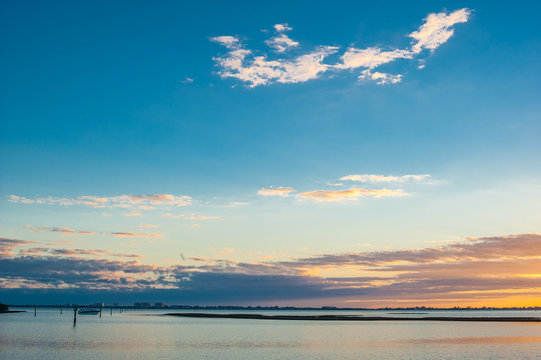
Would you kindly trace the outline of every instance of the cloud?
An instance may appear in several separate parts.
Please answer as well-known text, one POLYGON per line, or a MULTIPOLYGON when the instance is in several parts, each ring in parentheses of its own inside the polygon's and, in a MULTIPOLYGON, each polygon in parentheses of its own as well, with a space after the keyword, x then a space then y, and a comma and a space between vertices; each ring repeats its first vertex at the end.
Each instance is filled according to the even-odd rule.
POLYGON ((143 256, 137 254, 121 253, 116 253, 110 250, 92 249, 74 249, 60 248, 62 249, 55 248, 34 247, 19 250, 19 255, 23 255, 42 256, 52 254, 50 255, 71 256, 89 256, 98 257, 111 256, 115 257, 138 258, 142 258, 143 256))
POLYGON ((293 28, 291 27, 289 27, 289 25, 285 23, 281 24, 276 24, 274 25, 274 29, 278 32, 283 32, 293 30, 293 28))
POLYGON ((14 239, 4 238, 0 238, 0 257, 5 257, 12 256, 13 254, 13 250, 19 247, 37 243, 34 241, 26 240, 14 239))
POLYGON ((27 204, 31 204, 35 202, 34 200, 18 196, 14 195, 9 195, 9 197, 8 197, 10 202, 20 203, 27 204))
MULTIPOLYGON (((227 303, 250 304, 269 301, 287 303, 299 300, 322 304, 357 301, 361 306, 371 304, 378 306, 418 304, 450 304, 505 305, 515 295, 518 303, 527 299, 538 299, 541 294, 541 234, 519 234, 514 235, 474 238, 436 247, 328 254, 282 261, 270 261, 251 263, 193 257, 195 266, 142 264, 138 261, 100 258, 85 258, 109 256, 107 250, 55 249, 45 252, 43 248, 27 248, 28 255, 15 255, 12 250, 36 244, 27 240, 0 239, 0 249, 8 249, 11 255, 0 258, 0 290, 4 298, 12 296, 24 296, 16 289, 54 289, 58 295, 60 289, 76 288, 79 294, 91 289, 95 291, 106 289, 117 297, 127 296, 125 291, 143 291, 132 296, 164 296, 158 299, 186 303, 187 299, 196 304, 213 303, 227 303), (342 271, 344 276, 336 276, 336 271, 342 271), (324 276, 330 269, 333 276, 324 276)), ((230 253, 232 249, 224 249, 222 256, 230 253)))
POLYGON ((234 202, 230 202, 230 203, 225 206, 227 207, 233 207, 248 206, 249 204, 249 202, 241 202, 238 201, 234 202))
POLYGON ((536 258, 541 256, 541 234, 521 234, 504 236, 472 238, 449 244, 444 246, 405 250, 379 251, 339 254, 335 255, 331 254, 308 258, 300 259, 295 262, 287 262, 283 263, 298 267, 315 266, 348 266, 355 265, 371 267, 380 267, 378 271, 393 271, 403 266, 410 266, 416 264, 440 264, 444 262, 454 264, 468 262, 476 262, 482 260, 501 260, 519 258, 536 258))
POLYGON ((386 189, 373 189, 353 188, 345 190, 319 190, 300 193, 295 196, 300 199, 310 199, 322 202, 340 202, 348 200, 355 200, 361 197, 369 196, 377 198, 386 197, 401 197, 409 195, 400 189, 396 190, 386 189))
POLYGON ((58 232, 70 234, 75 234, 89 235, 93 235, 97 234, 94 232, 83 230, 74 230, 67 227, 55 227, 51 228, 48 228, 48 231, 53 232, 58 232))
POLYGON ((397 59, 408 59, 412 58, 412 53, 407 50, 396 49, 391 51, 384 51, 379 48, 372 47, 372 48, 361 49, 353 48, 348 48, 345 53, 340 57, 343 63, 336 64, 335 69, 353 69, 362 68, 373 69, 379 66, 393 61, 397 59))
POLYGON ((425 23, 416 31, 415 31, 408 35, 415 40, 412 47, 412 51, 415 53, 419 53, 424 49, 428 49, 433 51, 448 40, 453 35, 454 31, 451 27, 456 24, 467 22, 472 11, 464 7, 463 9, 457 10, 448 14, 445 12, 429 14, 425 20, 425 23))
POLYGON ((401 74, 395 75, 385 73, 375 72, 372 73, 370 70, 363 70, 360 76, 359 75, 359 79, 364 80, 372 80, 376 81, 378 85, 382 85, 392 83, 390 84, 395 84, 401 81, 402 77, 402 75, 401 74))
POLYGON ((133 212, 131 213, 124 213, 120 214, 123 216, 130 217, 143 217, 143 214, 142 214, 138 212, 133 212))
POLYGON ((114 252, 110 250, 94 249, 78 249, 56 248, 52 248, 50 243, 45 247, 28 247, 26 246, 38 244, 40 242, 34 241, 14 239, 0 238, 0 258, 7 258, 15 256, 17 254, 13 250, 18 249, 18 255, 42 255, 44 254, 78 256, 111 256, 120 257, 139 258, 143 256, 136 254, 114 252))
POLYGON ((428 180, 432 177, 428 174, 410 175, 401 175, 401 176, 366 174, 359 174, 357 175, 349 175, 341 177, 339 180, 344 181, 349 181, 377 183, 386 183, 395 182, 402 183, 410 181, 421 182, 428 180))
POLYGON ((216 251, 216 255, 219 256, 225 256, 230 255, 235 252, 235 250, 234 248, 230 248, 224 247, 225 248, 216 251))
POLYGON ((153 265, 145 265, 135 260, 128 261, 104 259, 89 259, 62 255, 46 256, 21 256, 13 258, 6 258, 0 259, 0 287, 43 288, 64 288, 74 287, 92 289, 109 288, 125 288, 132 289, 151 286, 151 280, 160 272, 161 268, 153 265))
POLYGON ((164 217, 175 218, 183 218, 186 216, 183 214, 177 214, 177 215, 170 213, 165 213, 160 215, 164 217))
MULTIPOLYGON (((365 48, 348 47, 340 57, 340 62, 333 64, 327 64, 323 62, 328 56, 338 52, 339 47, 321 45, 306 54, 294 57, 269 59, 268 55, 257 53, 245 47, 238 37, 230 36, 218 36, 210 39, 225 46, 229 51, 223 56, 213 58, 220 69, 217 73, 223 78, 235 78, 245 83, 250 87, 262 86, 277 83, 299 83, 319 78, 325 72, 362 69, 358 77, 362 80, 373 80, 379 85, 399 83, 402 79, 403 74, 391 74, 373 70, 377 67, 401 59, 413 59, 419 56, 423 49, 429 49, 433 51, 448 40, 453 34, 452 26, 468 21, 471 10, 465 8, 448 13, 444 12, 429 14, 422 25, 408 36, 414 39, 410 49, 386 49, 374 46, 365 48)), ((276 53, 283 54, 290 48, 299 47, 299 43, 283 33, 293 29, 286 24, 275 24, 274 29, 279 33, 264 42, 276 53)))
POLYGON ((219 218, 221 217, 217 216, 195 215, 195 214, 190 215, 180 214, 177 215, 169 213, 165 213, 160 215, 164 217, 175 218, 180 218, 186 220, 214 220, 221 219, 219 218))
POLYGON ((275 188, 269 187, 271 188, 262 188, 258 191, 258 195, 267 196, 274 196, 287 197, 292 193, 296 191, 293 188, 289 187, 279 187, 275 188))
POLYGON ((138 225, 138 227, 149 228, 155 228, 159 227, 159 225, 149 224, 142 224, 138 225))
POLYGON ((91 231, 83 230, 76 230, 66 227, 57 227, 41 226, 37 226, 27 225, 22 228, 34 232, 42 233, 45 232, 52 232, 61 233, 69 235, 95 235, 96 233, 91 231))
POLYGON ((211 38, 211 40, 219 43, 229 48, 235 48, 239 42, 239 41, 236 37, 230 36, 219 36, 211 38))
POLYGON ((156 208, 155 206, 149 205, 139 205, 138 208, 142 210, 155 210, 156 208))
POLYGON ((73 198, 61 197, 38 197, 34 199, 30 199, 14 195, 9 195, 9 201, 17 203, 32 204, 63 205, 65 206, 84 205, 99 208, 138 208, 144 210, 154 209, 154 206, 161 206, 182 207, 191 205, 192 199, 190 196, 178 196, 170 194, 152 194, 150 195, 122 195, 110 197, 106 197, 90 196, 86 195, 73 198))
MULTIPOLYGON (((97 232, 82 230, 74 230, 67 227, 51 227, 45 226, 39 227, 37 226, 27 225, 23 227, 23 228, 33 232, 41 232, 39 233, 50 232, 61 233, 67 235, 94 235, 98 234, 97 232)), ((157 233, 142 233, 130 232, 99 232, 99 234, 112 235, 115 237, 120 238, 140 237, 143 238, 156 238, 163 237, 163 234, 157 233)), ((137 227, 152 228, 158 227, 158 225, 144 224, 137 227)), ((206 217, 202 216, 197 219, 214 219, 214 217, 206 217)))
POLYGON ((163 237, 163 234, 155 233, 144 233, 124 232, 111 232, 111 235, 118 238, 143 237, 141 238, 158 238, 163 237))
POLYGON ((216 37, 211 39, 227 47, 229 51, 226 56, 213 58, 222 69, 218 72, 222 78, 236 78, 247 83, 249 87, 255 87, 261 85, 265 85, 276 82, 279 83, 293 83, 304 82, 318 77, 319 74, 328 70, 329 65, 323 64, 324 58, 336 52, 338 48, 330 46, 320 46, 310 53, 302 55, 290 60, 281 59, 268 61, 266 56, 254 56, 251 50, 244 49, 238 39, 230 36, 224 37, 216 37))
POLYGON ((284 34, 280 34, 270 39, 265 41, 266 44, 273 49, 278 53, 282 53, 291 48, 299 46, 299 42, 293 40, 286 35, 284 34))

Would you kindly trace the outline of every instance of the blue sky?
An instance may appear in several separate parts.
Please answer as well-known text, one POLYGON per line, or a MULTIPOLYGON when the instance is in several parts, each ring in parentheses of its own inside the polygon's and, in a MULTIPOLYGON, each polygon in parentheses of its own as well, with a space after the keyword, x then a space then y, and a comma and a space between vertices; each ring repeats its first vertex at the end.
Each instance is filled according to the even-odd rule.
MULTIPOLYGON (((252 264, 309 258, 327 254, 361 253, 435 247, 472 238, 496 238, 541 232, 541 185, 539 101, 540 91, 538 5, 532 2, 445 1, 441 2, 276 2, 247 6, 242 2, 160 2, 57 2, 1 3, 0 18, 1 68, 0 101, 0 238, 28 242, 6 245, 5 261, 39 260, 114 259, 112 253, 137 254, 139 263, 161 267, 187 265, 192 276, 240 273, 247 276, 271 276, 262 269, 251 271, 218 267, 216 259, 252 264), (105 250, 111 253, 66 255, 57 249, 105 250), (241 67, 228 67, 225 61, 240 61, 241 67), (324 59, 306 58, 324 52, 324 59)), ((5 287, 60 288, 68 283, 37 281, 29 273, 23 280, 8 272, 0 276, 5 287)), ((308 280, 324 281, 335 276, 353 276, 354 270, 329 265, 299 273, 308 280)), ((341 304, 345 296, 334 295, 324 302, 341 304)), ((156 289, 156 283, 150 282, 136 289, 156 289)), ((308 301, 306 295, 283 302, 308 301)), ((284 269, 271 275, 293 275, 284 269)), ((96 287, 91 281, 82 288, 96 287)))

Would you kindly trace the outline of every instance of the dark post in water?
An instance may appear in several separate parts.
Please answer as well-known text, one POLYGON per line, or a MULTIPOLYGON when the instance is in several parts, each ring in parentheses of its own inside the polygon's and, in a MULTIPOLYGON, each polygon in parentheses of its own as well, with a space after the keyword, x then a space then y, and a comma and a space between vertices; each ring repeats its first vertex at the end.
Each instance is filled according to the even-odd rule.
POLYGON ((77 318, 77 306, 74 306, 74 321, 73 326, 76 326, 77 318))

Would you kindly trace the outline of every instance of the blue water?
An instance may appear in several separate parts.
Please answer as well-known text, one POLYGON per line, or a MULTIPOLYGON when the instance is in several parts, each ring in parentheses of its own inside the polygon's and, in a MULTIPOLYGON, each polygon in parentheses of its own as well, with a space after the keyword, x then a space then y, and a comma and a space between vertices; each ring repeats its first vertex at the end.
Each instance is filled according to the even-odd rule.
MULTIPOLYGON (((496 359, 541 359, 541 323, 414 322, 331 322, 184 318, 163 316, 163 312, 182 312, 182 310, 114 312, 112 316, 105 309, 101 318, 97 315, 79 316, 77 326, 73 328, 73 311, 64 309, 62 316, 57 309, 38 309, 37 316, 29 308, 27 313, 0 314, 0 359, 206 359, 496 359)), ((387 311, 375 312, 350 311, 344 312, 316 311, 248 311, 251 313, 280 314, 347 314, 385 316, 524 316, 541 317, 540 311, 477 311, 427 312, 418 315, 402 314, 387 311)), ((240 312, 227 310, 221 313, 240 312)))

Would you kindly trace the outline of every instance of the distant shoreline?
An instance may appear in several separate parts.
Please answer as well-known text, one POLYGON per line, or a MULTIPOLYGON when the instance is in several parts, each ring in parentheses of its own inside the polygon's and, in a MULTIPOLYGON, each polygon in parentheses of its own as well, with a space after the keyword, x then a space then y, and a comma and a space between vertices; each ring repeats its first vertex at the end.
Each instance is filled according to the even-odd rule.
MULTIPOLYGON (((130 305, 103 305, 103 308, 124 309, 131 310, 186 310, 190 311, 199 310, 206 310, 261 311, 339 311, 408 311, 417 312, 422 311, 494 311, 541 311, 541 306, 517 307, 458 307, 444 308, 426 307, 422 306, 418 307, 384 307, 374 308, 334 307, 330 306, 314 307, 274 306, 246 306, 224 305, 207 306, 191 305, 168 305, 161 307, 149 306, 151 307, 138 307, 130 305)), ((77 306, 87 306, 92 304, 9 304, 9 308, 31 308, 35 307, 42 308, 67 308, 77 306)))
POLYGON ((0 314, 13 313, 17 313, 28 312, 24 310, 9 310, 7 311, 0 311, 0 314))
POLYGON ((238 319, 267 320, 293 320, 316 321, 432 321, 475 322, 541 322, 541 318, 533 317, 446 317, 442 316, 432 317, 392 317, 345 315, 273 315, 251 314, 229 314, 195 313, 166 313, 165 316, 172 316, 196 318, 215 318, 238 319))

